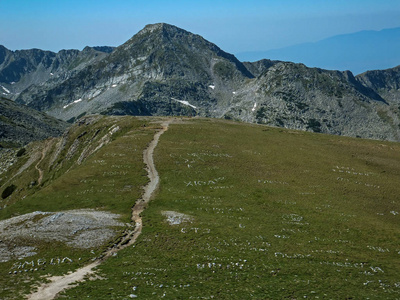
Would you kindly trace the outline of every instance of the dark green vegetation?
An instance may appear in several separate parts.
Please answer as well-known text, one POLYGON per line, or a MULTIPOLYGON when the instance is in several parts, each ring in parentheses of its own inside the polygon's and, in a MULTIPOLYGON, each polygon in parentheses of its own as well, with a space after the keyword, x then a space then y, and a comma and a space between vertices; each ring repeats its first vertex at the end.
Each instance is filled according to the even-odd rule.
MULTIPOLYGON (((192 119, 170 125, 169 130, 163 134, 155 151, 155 163, 161 178, 160 187, 155 198, 143 213, 143 231, 134 247, 126 248, 97 268, 101 279, 85 282, 63 293, 70 298, 128 299, 134 295, 145 300, 164 297, 168 299, 264 299, 299 298, 340 299, 352 298, 391 299, 398 298, 400 293, 399 264, 400 209, 399 205, 400 145, 395 143, 348 138, 216 120, 192 119), (164 214, 171 212, 186 214, 179 224, 171 225, 164 214)), ((140 187, 146 180, 141 154, 158 126, 143 120, 127 118, 103 118, 91 124, 72 127, 65 150, 59 156, 58 167, 51 167, 41 185, 28 189, 25 182, 38 177, 34 169, 23 173, 26 178, 9 181, 24 190, 14 192, 7 207, 0 211, 1 219, 36 210, 64 210, 72 208, 97 208, 122 214, 122 220, 128 221, 132 201, 140 197, 140 187), (99 139, 115 122, 120 128, 109 143, 85 159, 80 165, 76 163, 94 132, 102 129, 99 139), (73 140, 82 140, 75 155, 66 160, 73 140)), ((94 255, 87 251, 72 249, 60 244, 51 249, 42 242, 39 254, 22 260, 30 261, 45 258, 67 256, 73 259, 71 264, 49 265, 35 272, 12 274, 14 262, 2 263, 0 269, 1 298, 11 297, 16 289, 26 294, 29 286, 44 274, 60 274, 89 262, 94 255)), ((45 171, 49 164, 46 159, 40 165, 45 171)), ((95 249, 96 256, 103 249, 95 249)))
POLYGON ((9 185, 11 186, 7 186, 2 193, 1 196, 2 199, 6 199, 8 197, 14 192, 17 187, 14 185, 9 185))

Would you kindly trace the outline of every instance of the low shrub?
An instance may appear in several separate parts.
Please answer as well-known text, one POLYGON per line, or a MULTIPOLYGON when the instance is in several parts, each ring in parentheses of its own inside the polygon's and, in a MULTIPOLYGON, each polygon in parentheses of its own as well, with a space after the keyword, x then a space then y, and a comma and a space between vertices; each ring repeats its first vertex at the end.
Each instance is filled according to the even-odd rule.
POLYGON ((3 198, 1 199, 6 199, 8 197, 14 192, 17 187, 13 184, 9 186, 5 188, 5 189, 2 193, 1 197, 3 198))

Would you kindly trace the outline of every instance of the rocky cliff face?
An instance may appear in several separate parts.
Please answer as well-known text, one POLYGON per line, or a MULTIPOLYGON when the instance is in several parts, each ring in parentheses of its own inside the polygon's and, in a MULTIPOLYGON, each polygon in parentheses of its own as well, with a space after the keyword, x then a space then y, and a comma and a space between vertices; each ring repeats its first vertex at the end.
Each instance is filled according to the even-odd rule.
MULTIPOLYGON (((20 80, 12 85, 11 76, 0 80, 3 89, 8 89, 12 86, 20 87, 21 93, 13 97, 17 101, 61 119, 73 121, 83 115, 92 113, 146 115, 195 115, 226 118, 318 132, 378 139, 400 140, 398 93, 399 78, 397 69, 377 74, 368 72, 355 78, 351 72, 330 71, 307 67, 301 64, 266 60, 243 63, 201 37, 171 25, 161 23, 147 26, 125 43, 114 50, 88 48, 81 52, 67 52, 63 54, 64 61, 55 68, 54 63, 61 60, 61 52, 57 54, 48 53, 26 66, 37 65, 36 72, 21 72, 20 80), (24 88, 24 78, 38 77, 38 84, 32 79, 29 87, 24 88), (50 69, 52 74, 45 78, 38 74, 49 74, 50 69), (40 68, 47 71, 41 73, 40 68)), ((0 63, 0 74, 5 74, 11 70, 1 57, 10 56, 8 49, 0 49, 0 63)))

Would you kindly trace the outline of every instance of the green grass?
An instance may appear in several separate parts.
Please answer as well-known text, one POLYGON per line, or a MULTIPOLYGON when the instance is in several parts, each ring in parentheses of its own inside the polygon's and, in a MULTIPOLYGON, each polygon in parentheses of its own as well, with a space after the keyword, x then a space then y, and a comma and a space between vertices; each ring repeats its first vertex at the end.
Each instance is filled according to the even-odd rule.
MULTIPOLYGON (((29 155, 24 155, 2 182, 3 187, 12 182, 17 186, 17 190, 10 196, 1 202, 0 219, 4 219, 14 216, 36 211, 60 211, 72 209, 89 208, 110 211, 121 215, 121 221, 129 223, 131 208, 142 193, 142 188, 148 180, 143 161, 143 151, 153 137, 156 127, 150 126, 147 121, 128 117, 124 118, 103 118, 89 126, 81 125, 75 125, 68 136, 65 147, 54 164, 50 163, 55 152, 56 141, 44 159, 40 162, 39 167, 45 171, 42 185, 30 186, 30 183, 38 178, 38 172, 34 167, 39 161, 40 156, 23 172, 18 176, 12 177, 28 159, 29 155), (88 157, 79 165, 77 161, 84 149, 92 149, 98 146, 102 138, 115 123, 121 129, 113 135, 110 142, 88 157), (72 144, 77 140, 81 140, 74 155, 69 155, 72 144), (86 148, 91 145, 89 141, 93 144, 92 148, 86 148)), ((33 239, 25 240, 14 240, 15 245, 36 246, 36 255, 18 260, 0 264, 0 299, 7 299, 13 294, 19 297, 23 294, 28 292, 32 284, 44 280, 40 277, 46 274, 60 275, 89 263, 94 258, 100 255, 108 245, 99 248, 89 249, 75 249, 59 243, 33 239), (34 261, 35 267, 21 267, 21 263, 34 261), (73 261, 66 260, 60 263, 66 256, 73 261), (45 260, 46 264, 39 264, 45 260)), ((37 144, 28 146, 27 153, 37 146, 36 152, 40 152, 43 147, 37 144)))
MULTIPOLYGON (((142 299, 249 299, 298 299, 302 298, 325 299, 396 299, 400 294, 399 265, 400 208, 398 203, 400 166, 400 144, 333 136, 218 120, 194 119, 180 124, 174 124, 162 135, 155 152, 155 163, 161 178, 160 187, 155 198, 143 213, 143 232, 133 247, 126 248, 97 268, 102 280, 87 281, 72 289, 65 291, 63 295, 73 299, 130 299, 131 293, 142 299), (190 215, 193 221, 170 226, 162 211, 174 211, 190 215)), ((84 190, 97 187, 107 182, 80 183, 79 178, 100 178, 104 167, 110 169, 109 153, 115 153, 121 143, 132 142, 131 135, 122 132, 115 140, 81 165, 52 181, 27 201, 16 202, 15 206, 22 212, 28 204, 30 210, 48 206, 52 208, 98 207, 127 215, 125 210, 128 205, 99 193, 90 194, 89 203, 83 196, 68 204, 65 197, 84 190), (107 159, 107 167, 93 162, 107 159)), ((146 181, 139 169, 128 178, 120 177, 114 183, 123 186, 132 182, 138 186, 146 181)), ((136 132, 143 144, 138 148, 143 149, 155 131, 139 129, 140 120, 128 119, 136 124, 136 132)), ((125 159, 112 164, 138 165, 141 155, 135 163, 125 159)), ((24 280, 19 275, 0 281, 5 286, 12 280, 24 280)))
POLYGON ((135 247, 122 251, 98 269, 105 280, 89 282, 66 292, 69 297, 88 296, 98 299, 126 299, 132 293, 140 298, 197 299, 219 299, 334 298, 398 298, 399 217, 395 214, 399 208, 397 201, 398 188, 396 184, 400 169, 398 144, 322 135, 212 120, 197 120, 181 125, 173 125, 162 137, 156 151, 156 164, 161 176, 161 185, 156 198, 143 213, 144 230, 135 247), (160 212, 167 210, 188 214, 193 217, 193 222, 170 226, 160 212))

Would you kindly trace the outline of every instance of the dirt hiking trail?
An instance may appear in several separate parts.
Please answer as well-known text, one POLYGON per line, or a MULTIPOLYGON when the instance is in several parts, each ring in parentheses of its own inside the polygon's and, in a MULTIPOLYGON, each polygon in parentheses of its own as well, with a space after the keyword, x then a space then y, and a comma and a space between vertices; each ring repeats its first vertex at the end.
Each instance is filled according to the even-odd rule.
POLYGON ((147 204, 151 199, 159 184, 159 176, 154 164, 153 153, 158 143, 160 136, 167 130, 169 125, 172 121, 172 119, 161 122, 162 129, 156 132, 153 139, 143 153, 143 159, 147 167, 148 175, 150 181, 144 188, 144 193, 141 200, 140 198, 132 208, 132 221, 135 222, 135 226, 133 230, 126 230, 119 242, 105 252, 102 256, 92 263, 76 270, 72 273, 61 276, 56 276, 48 278, 50 282, 41 285, 37 291, 27 296, 27 300, 46 300, 53 299, 61 292, 66 289, 74 286, 74 284, 85 280, 86 278, 94 273, 93 269, 115 253, 133 244, 141 233, 142 231, 142 219, 140 215, 145 208, 147 204))
POLYGON ((48 140, 47 140, 44 147, 41 152, 41 157, 40 159, 35 166, 35 169, 39 172, 39 176, 37 181, 37 185, 39 185, 42 183, 44 172, 43 170, 39 168, 40 163, 42 162, 45 157, 47 153, 53 145, 53 144, 55 140, 54 139, 50 139, 48 140))

